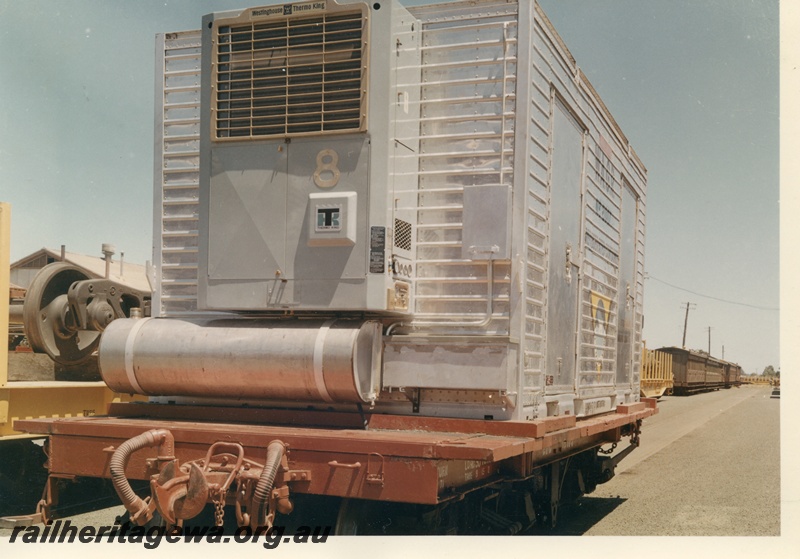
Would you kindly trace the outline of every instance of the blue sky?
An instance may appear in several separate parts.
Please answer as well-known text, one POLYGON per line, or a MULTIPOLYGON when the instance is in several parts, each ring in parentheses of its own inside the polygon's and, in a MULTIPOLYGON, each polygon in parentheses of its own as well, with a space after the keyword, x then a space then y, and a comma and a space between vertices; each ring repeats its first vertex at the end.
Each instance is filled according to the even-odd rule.
MULTIPOLYGON (((540 0, 542 6, 648 168, 646 269, 644 334, 649 346, 680 345, 684 318, 683 303, 695 303, 688 320, 687 346, 706 350, 711 326, 711 353, 738 362, 750 373, 778 365, 779 129, 778 0, 540 0)), ((247 6, 240 0, 136 0, 0 0, 0 191, 0 199, 12 203, 12 262, 44 246, 100 255, 100 244, 113 243, 129 262, 151 260, 152 227, 154 34, 198 28, 203 13, 247 6)))

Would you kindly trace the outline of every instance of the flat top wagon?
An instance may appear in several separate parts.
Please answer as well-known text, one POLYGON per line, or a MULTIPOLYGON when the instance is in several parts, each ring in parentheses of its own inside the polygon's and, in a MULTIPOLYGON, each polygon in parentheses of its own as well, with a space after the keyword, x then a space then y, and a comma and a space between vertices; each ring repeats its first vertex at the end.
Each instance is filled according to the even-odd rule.
MULTIPOLYGON (((398 2, 326 1, 263 6, 207 15, 198 30, 166 33, 158 37, 153 294, 149 312, 120 305, 109 319, 91 323, 99 331, 98 362, 104 381, 116 391, 148 396, 148 403, 113 404, 107 417, 18 420, 16 429, 48 436, 49 485, 36 518, 47 521, 56 509, 59 478, 110 477, 133 523, 181 526, 211 512, 212 522, 256 529, 314 514, 332 516, 339 533, 381 531, 390 523, 401 533, 516 533, 535 523, 555 523, 559 505, 611 478, 616 464, 637 446, 642 420, 656 412, 655 400, 640 397, 646 168, 540 8, 533 2, 470 1, 405 8, 398 2), (141 497, 130 480, 150 482, 150 496, 141 497), (631 438, 628 448, 612 453, 622 438, 631 438)), ((72 299, 53 331, 67 344, 76 343, 93 298, 72 299)), ((76 282, 69 291, 90 293, 88 284, 76 282)))

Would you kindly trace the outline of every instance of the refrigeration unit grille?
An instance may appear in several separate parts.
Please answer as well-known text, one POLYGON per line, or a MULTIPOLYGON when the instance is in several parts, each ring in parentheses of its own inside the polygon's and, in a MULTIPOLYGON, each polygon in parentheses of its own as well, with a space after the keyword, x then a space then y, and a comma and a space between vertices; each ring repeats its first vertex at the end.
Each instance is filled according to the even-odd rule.
POLYGON ((213 96, 213 133, 216 140, 278 137, 362 131, 366 128, 366 70, 367 66, 366 19, 361 11, 337 13, 310 17, 294 17, 262 20, 244 24, 219 22, 214 45, 213 96))
POLYGON ((395 219, 395 240, 394 245, 399 248, 405 250, 411 250, 412 246, 412 226, 409 222, 399 219, 395 219))

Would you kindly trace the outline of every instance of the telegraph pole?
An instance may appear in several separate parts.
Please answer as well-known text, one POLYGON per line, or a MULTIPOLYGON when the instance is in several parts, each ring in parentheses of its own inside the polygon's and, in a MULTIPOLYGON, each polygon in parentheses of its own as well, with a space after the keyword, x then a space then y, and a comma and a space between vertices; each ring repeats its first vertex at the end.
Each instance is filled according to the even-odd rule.
POLYGON ((709 357, 711 354, 711 333, 712 327, 709 326, 708 329, 708 351, 709 357))
POLYGON ((685 316, 682 346, 685 350, 686 344, 686 336, 688 320, 688 315, 690 308, 694 308, 694 304, 687 301, 685 309, 686 311, 685 316))

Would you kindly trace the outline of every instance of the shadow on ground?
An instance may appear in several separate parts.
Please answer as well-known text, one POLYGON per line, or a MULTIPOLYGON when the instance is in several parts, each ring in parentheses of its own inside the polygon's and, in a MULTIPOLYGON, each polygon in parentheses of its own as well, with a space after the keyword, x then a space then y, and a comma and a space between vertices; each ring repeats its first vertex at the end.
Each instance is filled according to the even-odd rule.
POLYGON ((582 535, 608 515, 628 499, 618 497, 614 498, 589 497, 585 496, 578 499, 575 503, 563 506, 559 509, 558 518, 558 524, 554 529, 543 526, 535 526, 524 534, 528 535, 573 536, 582 535))

